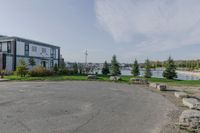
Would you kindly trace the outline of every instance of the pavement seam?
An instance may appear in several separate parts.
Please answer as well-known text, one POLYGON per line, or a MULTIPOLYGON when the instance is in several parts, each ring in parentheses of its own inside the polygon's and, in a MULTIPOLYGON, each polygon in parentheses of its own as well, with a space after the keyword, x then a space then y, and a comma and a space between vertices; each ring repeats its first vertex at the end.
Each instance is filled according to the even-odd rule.
POLYGON ((78 127, 71 133, 77 133, 79 131, 81 131, 79 130, 89 124, 93 119, 94 121, 94 118, 100 114, 100 110, 99 109, 96 113, 91 116, 91 118, 90 118, 78 127))

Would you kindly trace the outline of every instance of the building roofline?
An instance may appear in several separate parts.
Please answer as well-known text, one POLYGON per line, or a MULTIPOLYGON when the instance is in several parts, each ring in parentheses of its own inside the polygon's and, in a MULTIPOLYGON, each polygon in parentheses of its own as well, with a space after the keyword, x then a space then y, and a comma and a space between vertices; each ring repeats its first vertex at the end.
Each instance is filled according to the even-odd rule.
POLYGON ((35 43, 45 46, 56 47, 56 48, 60 48, 61 47, 57 46, 51 44, 38 41, 33 40, 20 37, 12 36, 10 37, 6 36, 2 36, 4 37, 0 37, 0 40, 22 40, 30 42, 34 44, 35 43))

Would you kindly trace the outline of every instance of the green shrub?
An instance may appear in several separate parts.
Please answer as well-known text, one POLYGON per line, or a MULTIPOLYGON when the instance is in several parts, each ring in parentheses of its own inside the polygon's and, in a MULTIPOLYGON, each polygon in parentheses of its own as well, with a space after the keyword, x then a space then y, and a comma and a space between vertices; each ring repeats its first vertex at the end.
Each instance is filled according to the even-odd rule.
POLYGON ((56 73, 58 73, 59 69, 58 70, 58 65, 56 63, 53 68, 53 71, 56 73))
POLYGON ((27 65, 24 59, 19 59, 19 64, 16 68, 15 74, 18 76, 25 77, 27 75, 28 71, 27 65))
POLYGON ((41 66, 37 66, 35 67, 31 70, 30 70, 28 74, 32 77, 37 77, 46 76, 50 76, 54 75, 54 71, 50 70, 47 69, 41 66))
POLYGON ((77 75, 77 71, 75 70, 69 70, 65 69, 61 69, 56 73, 59 75, 77 75))
POLYGON ((110 73, 109 66, 106 60, 103 65, 102 72, 103 75, 108 75, 110 73))
POLYGON ((18 76, 25 77, 27 75, 28 71, 27 67, 25 66, 18 66, 17 65, 15 74, 18 76))
POLYGON ((59 69, 57 73, 59 74, 57 75, 69 75, 68 72, 68 70, 64 69, 59 69))

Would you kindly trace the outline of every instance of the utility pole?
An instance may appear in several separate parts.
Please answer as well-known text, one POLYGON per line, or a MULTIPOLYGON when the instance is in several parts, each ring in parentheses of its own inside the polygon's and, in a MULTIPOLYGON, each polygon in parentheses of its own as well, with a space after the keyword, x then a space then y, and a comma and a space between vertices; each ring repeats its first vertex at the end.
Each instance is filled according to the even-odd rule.
POLYGON ((85 54, 85 68, 87 66, 87 62, 88 54, 87 48, 84 54, 85 54))
POLYGON ((84 54, 85 54, 85 74, 87 74, 87 63, 88 53, 87 48, 84 54))

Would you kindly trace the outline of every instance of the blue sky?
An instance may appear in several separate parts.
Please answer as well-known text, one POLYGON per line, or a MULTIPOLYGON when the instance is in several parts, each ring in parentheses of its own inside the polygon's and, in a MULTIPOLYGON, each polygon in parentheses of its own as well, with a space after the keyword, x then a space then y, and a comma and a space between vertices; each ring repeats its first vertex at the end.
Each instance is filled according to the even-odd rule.
POLYGON ((66 61, 71 61, 84 62, 84 49, 88 49, 89 54, 88 59, 89 62, 104 62, 105 60, 110 61, 113 54, 116 54, 119 61, 121 62, 130 63, 136 58, 142 63, 147 57, 153 60, 165 60, 168 56, 172 56, 175 59, 198 59, 200 56, 200 14, 200 1, 198 0, 0 0, 0 14, 1 18, 0 23, 0 34, 11 36, 17 36, 45 42, 60 46, 62 54, 66 61))

